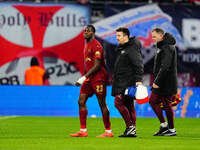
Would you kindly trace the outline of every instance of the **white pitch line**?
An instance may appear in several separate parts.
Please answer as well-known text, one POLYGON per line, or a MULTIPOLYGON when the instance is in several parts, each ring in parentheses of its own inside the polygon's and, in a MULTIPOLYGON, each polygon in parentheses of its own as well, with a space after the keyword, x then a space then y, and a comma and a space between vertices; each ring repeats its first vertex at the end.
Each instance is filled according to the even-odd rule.
POLYGON ((19 116, 0 116, 0 120, 3 119, 7 119, 21 117, 19 116))

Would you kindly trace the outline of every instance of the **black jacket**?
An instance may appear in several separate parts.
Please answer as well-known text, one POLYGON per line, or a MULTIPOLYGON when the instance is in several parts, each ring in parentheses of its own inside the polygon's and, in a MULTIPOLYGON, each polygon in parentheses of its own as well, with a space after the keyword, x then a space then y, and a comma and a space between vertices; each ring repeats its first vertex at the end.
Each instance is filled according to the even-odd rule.
POLYGON ((142 60, 141 49, 141 44, 139 40, 135 37, 131 37, 128 42, 123 45, 119 46, 117 49, 117 57, 115 63, 113 77, 112 92, 112 96, 114 96, 120 94, 124 94, 126 88, 134 85, 138 81, 142 81, 143 68, 144 68, 142 60))
POLYGON ((154 61, 154 66, 153 71, 155 78, 154 83, 160 87, 157 89, 153 89, 154 93, 159 94, 157 95, 169 96, 177 93, 177 57, 175 45, 176 41, 174 37, 171 34, 167 33, 166 33, 162 41, 157 43, 157 50, 154 61))

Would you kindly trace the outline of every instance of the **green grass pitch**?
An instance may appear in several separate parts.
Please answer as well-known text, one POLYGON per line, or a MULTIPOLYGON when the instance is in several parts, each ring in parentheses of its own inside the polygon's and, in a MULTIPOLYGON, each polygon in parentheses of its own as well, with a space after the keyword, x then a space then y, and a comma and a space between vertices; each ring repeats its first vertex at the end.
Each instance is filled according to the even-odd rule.
POLYGON ((137 118, 137 138, 117 138, 124 130, 125 125, 121 118, 111 118, 112 128, 115 135, 113 138, 97 138, 96 136, 104 132, 103 122, 101 118, 88 118, 87 124, 88 132, 89 136, 82 138, 70 137, 69 134, 75 132, 79 130, 79 119, 76 117, 26 117, 6 118, 2 116, 0 118, 0 150, 133 150, 200 150, 200 119, 184 118, 175 118, 175 125, 178 136, 176 137, 156 137, 152 136, 154 132, 158 130, 159 126, 159 121, 155 118, 137 118))

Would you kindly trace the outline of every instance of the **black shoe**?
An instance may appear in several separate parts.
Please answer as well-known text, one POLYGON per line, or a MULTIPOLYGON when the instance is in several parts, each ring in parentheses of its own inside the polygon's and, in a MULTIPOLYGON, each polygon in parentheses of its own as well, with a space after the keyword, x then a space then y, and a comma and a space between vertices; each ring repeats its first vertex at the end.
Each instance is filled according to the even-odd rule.
POLYGON ((163 127, 161 126, 159 130, 160 131, 158 131, 153 135, 156 136, 163 136, 164 133, 168 131, 168 127, 163 127))
POLYGON ((169 131, 171 130, 167 130, 166 132, 161 135, 164 136, 177 136, 176 130, 175 132, 173 132, 169 131))
POLYGON ((136 132, 136 128, 134 127, 127 127, 123 134, 118 137, 137 137, 136 132))

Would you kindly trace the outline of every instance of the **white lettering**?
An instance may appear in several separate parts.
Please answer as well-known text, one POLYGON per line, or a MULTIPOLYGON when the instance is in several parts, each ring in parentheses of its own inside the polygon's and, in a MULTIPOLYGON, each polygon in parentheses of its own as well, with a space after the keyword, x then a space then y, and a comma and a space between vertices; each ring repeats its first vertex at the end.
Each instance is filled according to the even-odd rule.
POLYGON ((182 26, 183 26, 182 28, 184 40, 184 45, 185 43, 186 48, 200 48, 200 19, 183 19, 182 26))
POLYGON ((200 63, 200 54, 183 54, 183 62, 197 63, 200 63))

